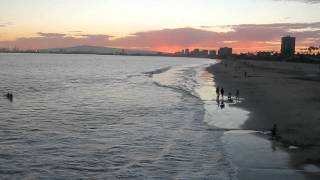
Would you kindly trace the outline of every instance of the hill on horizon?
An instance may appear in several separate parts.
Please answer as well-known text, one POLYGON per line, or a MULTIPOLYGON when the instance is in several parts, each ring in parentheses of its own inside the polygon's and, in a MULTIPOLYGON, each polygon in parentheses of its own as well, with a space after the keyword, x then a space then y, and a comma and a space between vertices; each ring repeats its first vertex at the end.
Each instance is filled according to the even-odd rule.
POLYGON ((135 49, 125 49, 119 48, 105 47, 93 46, 85 45, 81 45, 79 46, 70 47, 60 48, 55 48, 43 49, 39 50, 39 52, 44 53, 70 53, 89 54, 124 54, 133 55, 137 54, 146 55, 156 55, 160 52, 143 50, 135 49))

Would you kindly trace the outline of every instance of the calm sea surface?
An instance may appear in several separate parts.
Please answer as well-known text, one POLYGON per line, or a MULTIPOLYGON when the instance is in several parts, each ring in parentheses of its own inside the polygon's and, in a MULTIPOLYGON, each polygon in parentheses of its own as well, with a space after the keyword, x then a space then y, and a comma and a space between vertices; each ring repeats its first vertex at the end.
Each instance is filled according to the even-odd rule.
POLYGON ((89 55, 17 54, 0 54, 0 179, 122 179, 234 179, 236 174, 235 168, 230 161, 221 139, 223 132, 211 131, 206 119, 207 114, 205 103, 215 96, 212 77, 203 69, 216 61, 207 59, 148 57, 105 56, 89 55), (8 92, 12 92, 14 96, 12 104, 3 95, 8 92))

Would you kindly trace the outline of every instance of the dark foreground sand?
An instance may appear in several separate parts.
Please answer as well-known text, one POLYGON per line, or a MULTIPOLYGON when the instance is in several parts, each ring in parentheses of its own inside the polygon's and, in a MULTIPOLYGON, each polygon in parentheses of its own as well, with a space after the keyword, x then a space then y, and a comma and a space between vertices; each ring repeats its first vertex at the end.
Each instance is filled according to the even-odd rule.
POLYGON ((281 143, 288 148, 291 164, 299 169, 306 164, 314 164, 319 165, 320 161, 320 65, 293 63, 256 61, 242 60, 223 60, 223 61, 207 69, 214 75, 217 86, 225 88, 225 95, 229 92, 235 94, 236 90, 240 89, 240 97, 245 99, 242 103, 234 105, 251 112, 250 117, 242 127, 243 129, 254 130, 264 130, 271 129, 273 124, 277 124, 279 137, 277 142, 281 143), (298 146, 300 149, 290 149, 290 146, 298 146), (248 77, 244 78, 244 72, 248 72, 248 77))

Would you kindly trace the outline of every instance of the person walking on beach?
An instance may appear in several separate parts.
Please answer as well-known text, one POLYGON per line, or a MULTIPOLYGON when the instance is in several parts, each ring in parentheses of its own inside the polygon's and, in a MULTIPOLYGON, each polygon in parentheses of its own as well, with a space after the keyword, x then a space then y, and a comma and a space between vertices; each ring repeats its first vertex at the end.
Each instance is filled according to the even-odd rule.
POLYGON ((218 86, 216 89, 217 99, 221 98, 220 97, 220 88, 218 86))
POLYGON ((222 87, 221 90, 220 89, 222 100, 224 96, 224 89, 222 87))

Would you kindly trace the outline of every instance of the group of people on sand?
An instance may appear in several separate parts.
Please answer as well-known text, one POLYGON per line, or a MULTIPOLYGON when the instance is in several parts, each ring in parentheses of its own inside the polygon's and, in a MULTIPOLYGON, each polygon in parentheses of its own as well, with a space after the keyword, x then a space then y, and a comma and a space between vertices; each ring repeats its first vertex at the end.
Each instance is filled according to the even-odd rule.
MULTIPOLYGON (((225 92, 224 88, 221 88, 221 90, 218 86, 216 89, 217 99, 218 105, 222 110, 225 106, 224 101, 224 96, 225 92), (220 102, 220 95, 222 99, 220 102)), ((228 94, 228 102, 231 103, 233 102, 232 94, 230 91, 228 94)), ((238 90, 236 90, 236 100, 239 100, 240 91, 238 90)))
MULTIPOLYGON (((217 99, 219 100, 220 98, 220 94, 222 98, 222 100, 224 100, 224 95, 225 91, 224 88, 221 88, 221 90, 218 86, 216 89, 217 99)), ((232 95, 232 94, 230 91, 228 94, 228 100, 229 102, 233 102, 232 95)), ((236 93, 236 100, 239 100, 240 93, 239 89, 237 89, 235 95, 236 93)))

